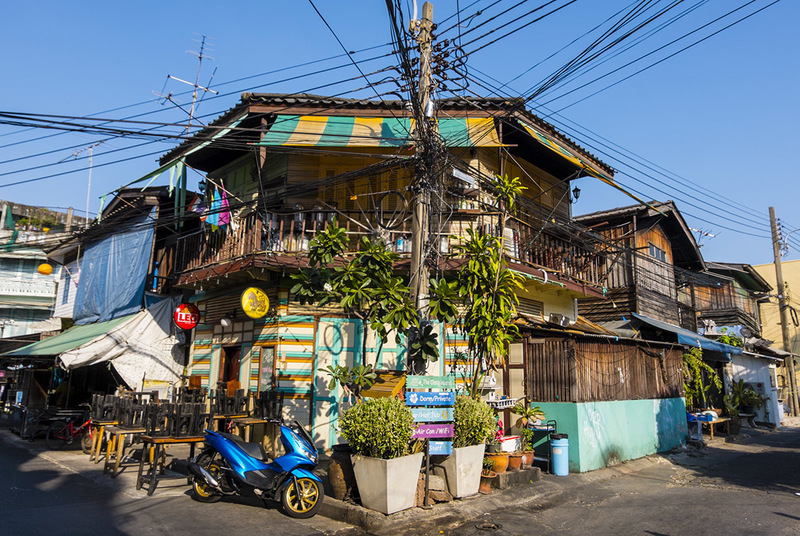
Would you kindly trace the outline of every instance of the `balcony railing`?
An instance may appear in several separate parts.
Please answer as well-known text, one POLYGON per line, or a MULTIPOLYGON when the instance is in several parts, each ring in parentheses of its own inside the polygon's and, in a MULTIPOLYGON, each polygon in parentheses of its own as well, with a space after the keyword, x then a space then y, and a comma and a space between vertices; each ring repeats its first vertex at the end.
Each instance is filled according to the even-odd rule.
MULTIPOLYGON (((306 251, 317 232, 327 227, 335 216, 341 226, 345 227, 354 250, 361 236, 373 236, 377 233, 383 237, 391 250, 401 254, 409 254, 411 250, 410 224, 406 222, 393 229, 376 228, 369 215, 362 212, 305 211, 300 213, 273 213, 263 216, 253 213, 241 219, 226 230, 213 231, 208 227, 201 231, 181 238, 178 242, 176 268, 177 272, 186 272, 214 264, 231 261, 255 253, 297 254, 306 251)), ((504 232, 504 243, 507 257, 514 261, 543 268, 595 286, 601 286, 604 261, 591 247, 564 239, 520 220, 514 220, 504 232)), ((462 211, 451 216, 447 232, 440 233, 439 251, 444 254, 450 252, 454 236, 462 235, 467 227, 474 226, 493 233, 497 226, 497 215, 475 211, 462 211)))

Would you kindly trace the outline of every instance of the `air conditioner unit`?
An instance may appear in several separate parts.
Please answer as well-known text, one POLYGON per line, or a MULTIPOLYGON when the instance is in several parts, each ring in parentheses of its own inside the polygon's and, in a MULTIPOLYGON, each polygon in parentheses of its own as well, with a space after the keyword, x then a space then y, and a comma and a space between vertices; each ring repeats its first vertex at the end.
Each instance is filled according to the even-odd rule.
POLYGON ((556 324, 562 327, 568 326, 570 322, 569 318, 561 314, 555 313, 551 313, 549 317, 549 323, 556 324))

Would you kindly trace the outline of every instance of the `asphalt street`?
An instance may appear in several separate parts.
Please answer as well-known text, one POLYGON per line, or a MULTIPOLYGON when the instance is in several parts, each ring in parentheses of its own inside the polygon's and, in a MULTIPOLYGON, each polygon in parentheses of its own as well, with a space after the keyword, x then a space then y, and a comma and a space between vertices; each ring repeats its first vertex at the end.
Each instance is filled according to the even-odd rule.
MULTIPOLYGON (((600 471, 606 475, 593 480, 591 474, 575 475, 575 480, 586 479, 587 484, 565 485, 551 496, 540 495, 534 504, 490 511, 480 517, 451 526, 439 533, 454 536, 497 534, 525 535, 562 534, 679 536, 684 535, 800 535, 800 428, 786 428, 776 432, 752 435, 741 435, 732 441, 724 436, 709 444, 709 448, 647 458, 648 463, 638 462, 636 472, 616 472, 613 468, 600 471)), ((544 482, 558 478, 547 474, 544 482)))
POLYGON ((128 464, 116 479, 103 472, 103 464, 93 464, 80 450, 48 451, 42 439, 31 442, 21 439, 4 428, 0 430, 0 536, 133 535, 218 535, 276 534, 297 536, 349 534, 362 532, 348 525, 320 516, 307 520, 294 520, 284 515, 275 504, 266 509, 262 501, 255 499, 233 499, 211 504, 198 503, 190 498, 185 477, 160 483, 152 496, 147 496, 145 490, 135 490, 136 467, 128 464))
MULTIPOLYGON (((652 456, 589 473, 558 477, 546 474, 542 480, 486 496, 478 496, 439 505, 430 510, 414 509, 387 517, 368 532, 381 536, 440 534, 453 536, 569 534, 614 535, 800 535, 800 425, 773 432, 749 431, 734 438, 719 437, 706 448, 652 456)), ((294 520, 284 515, 274 504, 266 507, 257 499, 232 499, 213 504, 200 504, 190 499, 185 477, 173 472, 174 479, 161 482, 152 497, 135 488, 137 465, 125 464, 120 475, 113 479, 79 450, 48 452, 42 439, 29 443, 0 426, 0 535, 184 535, 220 535, 261 534, 357 536, 367 531, 320 515, 308 520, 294 520)), ((174 451, 175 459, 188 454, 174 451)))

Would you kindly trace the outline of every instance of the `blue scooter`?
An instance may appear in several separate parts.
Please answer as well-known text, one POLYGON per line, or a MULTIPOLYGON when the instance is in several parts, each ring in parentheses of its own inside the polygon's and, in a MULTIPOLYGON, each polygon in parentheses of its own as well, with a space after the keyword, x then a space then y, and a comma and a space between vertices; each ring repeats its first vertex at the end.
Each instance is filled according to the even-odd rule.
POLYGON ((317 464, 317 453, 309 433, 295 420, 291 425, 280 423, 280 432, 285 454, 271 461, 260 443, 243 441, 240 437, 229 433, 205 431, 205 449, 190 462, 188 468, 192 482, 192 495, 195 500, 206 503, 218 502, 225 495, 255 495, 265 500, 279 501, 287 515, 297 518, 308 518, 314 516, 321 506, 324 496, 323 484, 320 478, 312 472, 317 464))

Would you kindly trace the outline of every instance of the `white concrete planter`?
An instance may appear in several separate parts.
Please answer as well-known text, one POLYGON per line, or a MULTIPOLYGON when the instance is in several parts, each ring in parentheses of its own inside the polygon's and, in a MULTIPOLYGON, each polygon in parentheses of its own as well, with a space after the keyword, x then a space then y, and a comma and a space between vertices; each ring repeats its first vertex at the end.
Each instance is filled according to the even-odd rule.
POLYGON ((387 514, 391 514, 414 506, 418 480, 424 453, 419 453, 387 460, 356 455, 351 455, 352 464, 361 500, 363 506, 387 514))
POLYGON ((454 448, 453 453, 444 460, 441 465, 444 469, 450 494, 457 498, 478 494, 485 444, 480 444, 459 448, 454 448))

